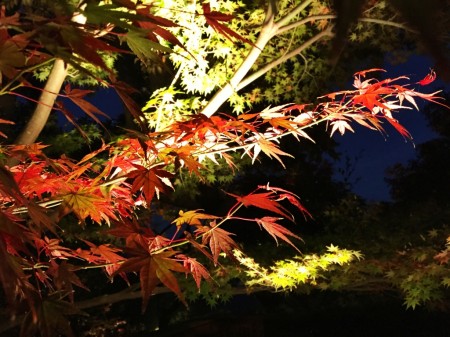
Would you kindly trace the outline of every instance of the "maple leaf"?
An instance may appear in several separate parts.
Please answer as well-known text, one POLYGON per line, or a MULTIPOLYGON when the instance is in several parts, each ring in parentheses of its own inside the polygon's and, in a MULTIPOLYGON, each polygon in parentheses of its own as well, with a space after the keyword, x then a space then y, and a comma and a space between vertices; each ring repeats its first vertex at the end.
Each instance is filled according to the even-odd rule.
POLYGON ((211 281, 211 277, 207 269, 200 263, 194 258, 192 258, 179 254, 176 258, 181 258, 183 261, 183 265, 186 270, 186 274, 190 273, 190 274, 193 278, 196 284, 198 289, 200 289, 200 287, 202 279, 206 280, 207 281, 211 281))
POLYGON ((104 126, 96 115, 108 118, 110 117, 95 106, 89 102, 84 99, 85 95, 95 92, 91 90, 71 89, 70 84, 67 84, 64 89, 65 93, 64 97, 68 98, 70 100, 80 108, 84 112, 97 123, 102 126, 104 126))
POLYGON ((283 216, 283 217, 291 219, 293 217, 289 215, 288 216, 288 212, 284 207, 278 203, 276 193, 272 192, 253 192, 249 194, 244 196, 240 196, 229 193, 228 194, 236 198, 237 202, 242 204, 247 207, 252 206, 271 211, 278 214, 283 216))
POLYGON ((231 235, 235 235, 220 228, 215 225, 215 222, 212 222, 211 227, 207 226, 202 226, 197 228, 195 232, 198 235, 202 235, 202 244, 208 244, 211 250, 213 258, 214 264, 217 266, 220 253, 230 254, 234 248, 238 248, 236 243, 231 237, 231 235))
POLYGON ((184 224, 190 225, 193 226, 201 226, 202 224, 201 220, 215 219, 219 218, 216 216, 203 213, 199 213, 199 209, 195 210, 192 210, 185 212, 181 210, 179 212, 179 217, 173 221, 171 222, 174 224, 178 227, 180 227, 184 224))
POLYGON ((156 166, 149 168, 144 167, 139 165, 135 165, 135 170, 127 174, 129 178, 133 179, 131 190, 132 194, 141 191, 143 194, 146 202, 149 204, 155 195, 155 193, 159 199, 159 192, 165 192, 167 187, 173 188, 171 183, 169 179, 173 177, 173 174, 156 166))
POLYGON ((4 166, 0 164, 0 195, 13 198, 14 200, 23 204, 27 202, 26 198, 22 193, 14 178, 13 174, 4 166))
POLYGON ((449 250, 444 250, 434 256, 433 258, 440 264, 448 264, 448 263, 450 259, 450 254, 449 250))
POLYGON ((75 273, 77 268, 63 260, 60 264, 58 264, 52 260, 51 266, 48 270, 49 275, 53 276, 53 280, 57 290, 63 291, 68 294, 70 300, 73 304, 74 296, 74 292, 73 285, 74 285, 83 289, 88 290, 88 288, 83 284, 79 278, 75 273))
POLYGON ((137 90, 133 88, 124 82, 118 81, 112 77, 110 87, 114 88, 119 97, 129 112, 133 117, 136 122, 140 127, 143 132, 148 132, 149 128, 142 110, 140 106, 132 99, 130 95, 137 92, 137 90))
POLYGON ((85 187, 78 185, 70 184, 68 190, 62 192, 60 196, 62 200, 62 204, 65 214, 71 211, 83 222, 88 216, 95 222, 100 223, 104 220, 109 224, 111 219, 115 219, 117 218, 113 211, 110 204, 99 188, 95 186, 91 187, 85 187))
POLYGON ((297 195, 287 190, 277 187, 273 187, 268 184, 263 186, 258 186, 259 189, 268 190, 278 194, 277 195, 276 200, 279 201, 283 200, 287 200, 293 205, 303 214, 308 217, 312 218, 312 216, 306 208, 300 203, 299 198, 297 195))
POLYGON ((332 126, 331 134, 330 136, 332 137, 335 131, 339 130, 340 134, 343 136, 346 130, 350 130, 351 132, 355 132, 345 119, 338 119, 340 120, 335 120, 330 123, 333 127, 332 126))
POLYGON ((400 124, 396 119, 387 117, 387 121, 406 139, 412 140, 413 139, 412 136, 407 129, 400 124))
POLYGON ((88 241, 83 240, 91 249, 87 252, 82 252, 81 250, 77 250, 78 255, 86 260, 91 263, 100 264, 109 264, 105 268, 106 272, 108 276, 112 276, 119 267, 118 261, 119 262, 126 260, 123 256, 116 254, 122 251, 121 249, 113 247, 109 244, 102 244, 98 246, 88 241))
POLYGON ((386 70, 381 68, 373 68, 369 69, 361 71, 354 73, 354 76, 357 77, 366 77, 366 74, 372 72, 386 72, 386 70))
POLYGON ((378 82, 368 86, 362 93, 356 95, 352 98, 354 105, 359 104, 363 106, 372 111, 375 106, 379 107, 383 109, 387 109, 387 107, 384 103, 381 95, 384 95, 393 93, 393 89, 388 88, 383 86, 383 82, 378 82))
POLYGON ((428 74, 421 80, 416 83, 422 86, 424 86, 429 84, 435 81, 436 77, 437 77, 435 71, 432 69, 431 69, 429 74, 428 74))
POLYGON ((2 40, 0 43, 0 85, 1 83, 1 76, 3 75, 9 78, 13 78, 18 71, 17 67, 18 68, 23 67, 26 63, 26 57, 24 53, 18 45, 10 40, 2 40))
POLYGON ((296 246, 289 240, 288 236, 301 240, 301 238, 293 233, 289 230, 283 226, 276 223, 276 221, 280 220, 283 218, 271 217, 267 217, 267 216, 260 219, 255 219, 258 225, 267 231, 274 239, 278 243, 278 238, 284 241, 293 247, 300 252, 296 246))
POLYGON ((55 227, 54 229, 55 221, 55 220, 50 217, 46 214, 46 209, 34 203, 30 203, 27 205, 28 213, 29 215, 35 224, 40 227, 44 230, 47 229, 54 233, 55 233, 55 227))
POLYGON ((270 158, 274 157, 285 168, 284 164, 279 156, 286 156, 294 158, 293 157, 293 156, 279 149, 279 147, 275 144, 274 143, 263 138, 259 138, 253 147, 254 151, 252 162, 253 163, 261 151, 267 155, 270 158))
POLYGON ((44 252, 47 257, 55 258, 60 259, 64 259, 62 260, 69 258, 77 256, 71 249, 60 245, 61 240, 55 238, 51 239, 45 236, 44 239, 36 238, 34 240, 35 245, 40 256, 44 252))
POLYGON ((3 288, 3 294, 7 302, 12 306, 16 303, 17 297, 21 296, 28 302, 30 309, 30 315, 36 322, 37 314, 34 304, 35 289, 28 280, 29 279, 25 274, 23 270, 24 266, 20 264, 18 259, 10 254, 7 250, 6 242, 0 231, 0 283, 3 288))
POLYGON ((218 33, 223 35, 231 41, 233 37, 239 40, 253 45, 253 43, 223 24, 219 23, 219 21, 226 22, 233 20, 233 16, 216 11, 211 11, 210 4, 208 3, 203 3, 202 6, 204 16, 207 23, 218 33))
POLYGON ((36 314, 35 318, 31 313, 26 314, 24 319, 23 319, 20 331, 20 336, 34 336, 38 335, 43 336, 50 336, 61 335, 69 337, 75 337, 69 320, 66 316, 75 315, 86 315, 71 303, 62 299, 60 294, 56 293, 42 300, 40 298, 37 302, 36 314))
POLYGON ((173 51, 171 49, 162 45, 158 42, 153 41, 147 38, 146 33, 134 30, 135 31, 130 31, 124 35, 123 39, 125 40, 130 48, 133 52, 144 64, 148 64, 150 60, 151 61, 160 64, 162 64, 159 54, 156 53, 155 50, 165 53, 170 53, 173 51))
POLYGON ((175 293, 181 301, 185 303, 183 294, 182 294, 175 276, 171 271, 186 272, 186 269, 177 261, 171 258, 175 253, 175 251, 166 251, 156 254, 149 254, 151 253, 141 251, 140 256, 133 257, 127 260, 113 273, 116 274, 123 272, 139 272, 140 278, 141 291, 143 299, 142 308, 143 312, 147 306, 150 297, 155 288, 161 283, 175 293))

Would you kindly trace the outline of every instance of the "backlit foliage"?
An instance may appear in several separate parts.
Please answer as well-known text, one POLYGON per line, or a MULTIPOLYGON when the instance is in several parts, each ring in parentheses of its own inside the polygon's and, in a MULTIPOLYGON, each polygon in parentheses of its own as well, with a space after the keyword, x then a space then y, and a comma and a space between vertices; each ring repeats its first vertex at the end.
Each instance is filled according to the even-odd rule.
POLYGON ((246 269, 246 273, 249 279, 246 283, 250 286, 259 285, 277 290, 292 290, 306 284, 314 286, 328 278, 325 275, 333 264, 340 265, 346 265, 356 260, 360 260, 362 256, 360 252, 340 248, 336 246, 330 245, 327 249, 326 253, 320 255, 316 254, 311 255, 307 254, 295 257, 289 260, 278 261, 268 268, 262 267, 251 258, 245 256, 239 251, 234 250, 234 255, 238 260, 246 269))
MULTIPOLYGON (((22 322, 21 335, 27 336, 38 331, 44 336, 72 334, 67 316, 80 313, 74 304, 78 292, 86 287, 79 275, 83 269, 101 269, 109 279, 122 277, 127 283, 133 274, 137 276, 145 309, 155 289, 162 285, 177 295, 180 301, 187 302, 178 278, 189 277, 200 290, 203 283, 215 281, 208 268, 221 267, 221 258, 232 256, 239 247, 234 235, 224 224, 253 223, 276 241, 297 249, 299 235, 284 226, 300 217, 308 219, 312 216, 294 193, 270 184, 255 186, 253 192, 241 194, 226 193, 232 206, 221 214, 209 214, 201 209, 181 209, 169 221, 169 231, 158 232, 144 220, 158 199, 176 188, 180 170, 207 180, 208 165, 227 165, 236 171, 235 155, 248 157, 254 165, 262 155, 275 159, 284 167, 283 158, 292 156, 280 147, 280 138, 291 136, 295 140, 313 141, 307 131, 312 126, 324 122, 330 135, 351 131, 353 122, 383 133, 385 121, 409 140, 410 134, 396 120, 394 113, 402 109, 417 108, 416 99, 439 103, 437 93, 425 94, 418 89, 429 80, 413 83, 406 77, 378 79, 366 77, 382 70, 374 69, 355 73, 354 89, 331 93, 320 98, 317 104, 285 104, 238 116, 223 114, 196 114, 179 121, 172 120, 186 111, 186 104, 195 110, 204 103, 195 97, 177 103, 177 90, 173 88, 155 93, 145 108, 157 110, 156 123, 149 130, 146 117, 130 96, 133 90, 119 80, 100 53, 133 53, 144 65, 176 49, 173 59, 189 81, 180 86, 189 92, 188 83, 202 77, 200 94, 209 94, 209 82, 220 69, 208 74, 207 59, 220 42, 225 54, 214 55, 220 59, 238 61, 237 56, 252 45, 253 33, 226 24, 233 18, 226 11, 240 15, 240 2, 201 3, 195 8, 178 8, 190 14, 187 21, 170 17, 162 9, 170 3, 150 4, 121 0, 98 3, 82 2, 78 10, 87 21, 81 23, 66 13, 66 7, 53 6, 50 14, 0 10, 0 68, 2 84, 0 94, 9 94, 32 100, 18 89, 24 87, 42 92, 25 78, 55 60, 62 60, 76 70, 101 81, 87 64, 105 73, 104 84, 115 89, 141 129, 108 144, 103 143, 78 161, 67 157, 49 158, 43 153, 44 143, 1 145, 0 194, 0 281, 9 311, 22 322), (81 232, 100 225, 105 239, 97 241, 72 237, 68 230, 76 225, 81 232), (193 39, 175 30, 187 26, 198 36, 193 39), (245 216, 245 207, 258 211, 258 215, 245 216), (214 42, 197 50, 194 43, 214 42), (229 38, 235 39, 240 48, 231 47, 229 38), (172 104, 173 112, 164 109, 172 104), (171 117, 164 121, 162 113, 171 117), (159 38, 168 42, 160 45, 159 38)), ((319 256, 307 255, 295 260, 280 262, 269 271, 269 279, 265 278, 266 270, 258 266, 255 282, 278 288, 290 288, 303 281, 316 282, 321 270, 359 258, 358 253, 330 246, 327 253, 319 256), (308 271, 297 275, 293 271, 304 268, 308 271)), ((99 125, 106 114, 84 98, 92 91, 66 84, 59 96, 74 103, 99 125)), ((54 106, 85 135, 72 114, 59 102, 54 106)), ((279 7, 279 15, 289 16, 289 2, 279 7)), ((238 62, 223 69, 225 84, 228 70, 235 71, 238 62)), ((259 14, 239 22, 259 23, 259 14)), ((281 68, 279 81, 296 81, 284 75, 281 68)), ((301 15, 312 1, 306 1, 296 15, 301 15)), ((310 36, 300 29, 293 38, 310 36)), ((244 265, 251 266, 250 260, 240 257, 244 265)), ((320 24, 311 31, 323 29, 320 24)))

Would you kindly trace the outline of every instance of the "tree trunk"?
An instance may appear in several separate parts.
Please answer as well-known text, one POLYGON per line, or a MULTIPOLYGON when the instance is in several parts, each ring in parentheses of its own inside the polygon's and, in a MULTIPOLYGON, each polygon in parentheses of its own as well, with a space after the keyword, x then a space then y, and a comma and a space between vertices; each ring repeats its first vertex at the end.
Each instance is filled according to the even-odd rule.
POLYGON ((68 72, 68 67, 62 59, 56 59, 45 86, 39 99, 38 104, 30 120, 15 141, 15 144, 27 145, 35 142, 45 125, 53 108, 56 99, 60 91, 68 72))

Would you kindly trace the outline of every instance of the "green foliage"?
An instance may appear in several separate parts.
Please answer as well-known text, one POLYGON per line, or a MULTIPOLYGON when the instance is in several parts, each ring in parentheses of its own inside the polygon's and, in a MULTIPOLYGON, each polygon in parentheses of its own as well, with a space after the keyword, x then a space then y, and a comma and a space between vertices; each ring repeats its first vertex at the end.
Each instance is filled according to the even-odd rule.
MULTIPOLYGON (((79 86, 100 86, 107 87, 108 85, 106 81, 110 73, 99 67, 87 62, 81 62, 79 68, 69 67, 69 72, 67 78, 68 81, 73 84, 79 86), (86 71, 81 71, 80 69, 84 69, 86 71)), ((98 52, 107 68, 114 72, 114 63, 117 60, 118 54, 114 53, 108 53, 99 51, 98 52)), ((52 65, 46 65, 38 68, 34 73, 35 78, 42 82, 46 81, 52 68, 52 65)))
POLYGON ((305 285, 316 285, 327 278, 328 271, 332 265, 337 265, 342 266, 363 258, 360 252, 340 248, 331 244, 327 249, 326 253, 320 254, 307 254, 303 256, 297 256, 287 260, 276 261, 273 265, 266 268, 261 266, 252 258, 244 256, 242 252, 235 250, 234 255, 243 267, 248 278, 246 282, 249 286, 259 285, 278 290, 292 290, 305 285))

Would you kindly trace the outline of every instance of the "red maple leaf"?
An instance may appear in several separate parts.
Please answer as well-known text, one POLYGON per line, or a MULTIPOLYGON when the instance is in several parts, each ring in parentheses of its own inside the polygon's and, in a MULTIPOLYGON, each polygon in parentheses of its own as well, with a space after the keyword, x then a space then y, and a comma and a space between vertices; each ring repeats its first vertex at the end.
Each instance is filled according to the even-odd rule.
POLYGON ((166 251, 153 255, 141 249, 140 255, 127 260, 116 270, 114 274, 125 272, 139 272, 140 278, 141 291, 143 299, 142 308, 143 312, 147 306, 148 301, 155 288, 161 283, 175 293, 182 302, 185 302, 176 278, 172 271, 181 272, 187 272, 183 265, 171 257, 175 254, 175 251, 166 251))
POLYGON ((375 106, 377 106, 383 109, 388 109, 388 107, 384 104, 382 96, 383 95, 391 94, 393 91, 393 89, 383 86, 384 82, 378 82, 368 86, 364 91, 364 92, 360 94, 356 94, 352 99, 354 104, 359 104, 363 106, 372 111, 375 106))
POLYGON ((227 22, 233 19, 233 15, 226 14, 216 11, 211 11, 210 4, 208 3, 203 3, 202 6, 203 10, 203 14, 207 23, 211 26, 214 30, 223 35, 231 41, 233 37, 239 40, 254 45, 251 41, 245 38, 228 27, 218 21, 227 22))
POLYGON ((283 218, 269 217, 264 217, 260 219, 255 219, 257 223, 271 235, 278 244, 278 238, 284 241, 293 247, 298 251, 299 251, 297 247, 290 241, 288 237, 292 237, 301 240, 301 238, 293 233, 289 230, 283 226, 276 223, 276 221, 280 220, 283 218))
POLYGON ((148 168, 139 165, 135 165, 135 170, 130 172, 128 175, 129 178, 133 179, 132 187, 131 188, 131 192, 134 193, 141 191, 147 203, 150 204, 155 194, 159 197, 159 192, 166 192, 167 187, 172 187, 169 179, 173 177, 173 174, 167 171, 155 166, 155 167, 148 168))
POLYGON ((211 277, 207 269, 200 263, 194 258, 191 258, 187 256, 180 254, 176 256, 178 257, 176 258, 181 258, 183 260, 183 264, 186 270, 186 273, 190 273, 194 280, 198 288, 200 288, 201 283, 202 279, 209 281, 211 280, 211 277))
POLYGON ((231 253, 232 249, 238 248, 236 243, 231 237, 232 233, 226 231, 216 226, 214 222, 212 222, 211 227, 207 226, 203 226, 196 228, 198 229, 194 232, 198 235, 202 235, 202 244, 206 244, 209 245, 213 258, 214 263, 217 265, 219 256, 222 252, 226 254, 231 253))
POLYGON ((421 80, 416 83, 419 84, 423 86, 427 85, 435 81, 435 80, 437 76, 434 70, 432 69, 431 69, 429 74, 428 74, 421 80))
MULTIPOLYGON (((228 194, 234 197, 240 203, 247 207, 252 206, 271 211, 280 215, 286 218, 292 219, 292 216, 287 213, 289 213, 277 200, 277 196, 275 192, 272 191, 268 192, 253 192, 245 196, 240 196, 229 193, 228 194)), ((230 212, 236 208, 234 206, 230 211, 230 212)))
POLYGON ((100 125, 103 125, 100 120, 97 116, 100 116, 108 118, 110 117, 95 106, 83 98, 88 94, 93 93, 93 90, 71 89, 70 84, 67 84, 64 89, 65 93, 64 97, 69 99, 81 109, 91 118, 100 125))

